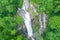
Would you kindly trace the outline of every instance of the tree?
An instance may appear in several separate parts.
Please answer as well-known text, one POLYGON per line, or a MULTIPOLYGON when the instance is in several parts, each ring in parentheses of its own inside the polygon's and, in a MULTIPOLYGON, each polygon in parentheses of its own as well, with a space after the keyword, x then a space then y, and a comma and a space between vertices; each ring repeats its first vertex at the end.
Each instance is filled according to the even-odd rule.
POLYGON ((60 21, 59 23, 60 19, 60 16, 54 16, 49 19, 49 24, 48 25, 44 36, 45 40, 60 40, 60 37, 59 39, 60 35, 59 36, 60 32, 60 21))
POLYGON ((21 39, 19 39, 20 40, 24 40, 22 38, 22 36, 20 32, 19 33, 18 35, 17 33, 16 25, 19 24, 18 22, 22 22, 20 21, 17 22, 16 19, 17 20, 19 20, 22 19, 20 16, 20 19, 18 19, 19 17, 18 18, 17 16, 15 21, 14 18, 14 16, 17 12, 17 8, 20 7, 21 9, 23 0, 0 0, 0 40, 19 40, 18 39, 17 37, 19 36, 19 34, 21 39))
POLYGON ((52 15, 60 15, 59 13, 60 9, 60 0, 33 0, 32 3, 32 5, 33 3, 39 13, 43 12, 43 11, 47 13, 45 14, 52 15))
POLYGON ((8 15, 13 16, 14 16, 15 13, 16 15, 17 8, 20 7, 21 9, 23 2, 23 0, 1 0, 0 3, 0 17, 8 15))

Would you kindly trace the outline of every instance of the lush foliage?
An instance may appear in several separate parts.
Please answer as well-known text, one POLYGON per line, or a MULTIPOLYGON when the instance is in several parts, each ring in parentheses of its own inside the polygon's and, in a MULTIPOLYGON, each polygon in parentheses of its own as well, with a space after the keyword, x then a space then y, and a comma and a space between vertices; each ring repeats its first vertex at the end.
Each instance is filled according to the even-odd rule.
MULTIPOLYGON (((23 0, 0 0, 0 40, 25 40, 25 37, 24 39, 20 32, 17 32, 16 26, 18 25, 16 24, 20 25, 24 24, 23 23, 22 17, 18 16, 16 16, 18 6, 19 7, 21 8, 23 3, 22 4, 23 0)), ((34 5, 38 12, 39 13, 46 12, 44 13, 48 14, 49 18, 49 21, 45 32, 43 38, 44 36, 44 40, 60 40, 60 0, 31 0, 31 3, 34 5)), ((36 36, 38 40, 39 40, 43 39, 38 35, 40 34, 36 33, 37 35, 36 36)), ((34 32, 35 32, 39 29, 35 26, 37 25, 33 25, 37 28, 33 28, 35 29, 34 32)))
POLYGON ((24 1, 20 0, 0 0, 0 15, 1 17, 9 15, 7 16, 11 15, 9 16, 14 16, 14 14, 16 14, 17 7, 21 7, 20 8, 22 7, 22 2, 24 1), (4 14, 4 15, 3 16, 3 14, 4 14))
POLYGON ((58 16, 54 16, 50 18, 49 21, 48 28, 47 26, 46 32, 44 36, 45 36, 45 40, 60 40, 60 17, 58 16))
POLYGON ((52 13, 57 15, 58 13, 59 15, 60 7, 60 0, 33 0, 32 3, 33 4, 34 4, 37 9, 37 10, 39 13, 45 11, 43 12, 47 12, 45 13, 50 15, 51 13, 52 15, 52 13))
POLYGON ((23 0, 0 0, 0 40, 25 40, 22 37, 21 33, 19 32, 19 33, 17 33, 17 29, 16 29, 17 24, 22 24, 22 20, 20 20, 20 19, 22 19, 21 17, 20 18, 19 17, 17 17, 14 19, 15 14, 17 13, 17 9, 19 7, 21 8, 22 7, 22 2, 23 2, 23 0), (20 20, 19 22, 18 20, 20 20), (19 19, 18 18, 19 18, 19 19), (20 22, 20 23, 19 23, 20 22))

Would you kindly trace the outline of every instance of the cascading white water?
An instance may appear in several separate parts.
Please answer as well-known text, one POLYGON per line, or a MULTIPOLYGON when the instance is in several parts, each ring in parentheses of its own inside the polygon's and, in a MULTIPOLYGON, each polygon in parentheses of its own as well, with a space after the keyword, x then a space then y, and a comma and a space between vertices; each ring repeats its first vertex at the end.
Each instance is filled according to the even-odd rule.
MULTIPOLYGON (((19 15, 21 14, 23 18, 25 24, 28 34, 28 38, 30 38, 30 40, 35 40, 33 36, 32 24, 31 23, 30 13, 27 11, 29 8, 31 6, 31 7, 35 13, 37 13, 38 16, 37 10, 36 12, 36 10, 33 6, 33 5, 30 5, 29 1, 30 0, 24 0, 23 5, 21 10, 19 7, 17 13, 18 11, 19 15), (21 12, 21 13, 20 14, 20 12, 21 12)), ((40 29, 39 32, 40 30, 40 35, 43 34, 44 31, 46 27, 46 16, 44 12, 42 16, 40 13, 39 18, 40 25, 40 29)))
POLYGON ((29 13, 25 10, 23 11, 25 11, 25 15, 22 15, 25 17, 23 17, 25 25, 27 29, 28 35, 28 37, 31 37, 33 34, 32 26, 31 25, 31 21, 29 13))
POLYGON ((40 27, 39 32, 40 30, 40 35, 43 34, 44 30, 45 32, 46 24, 46 15, 43 11, 43 13, 39 15, 39 17, 40 27))
MULTIPOLYGON (((24 0, 22 10, 22 16, 26 27, 28 34, 28 38, 31 38, 31 40, 34 40, 33 36, 33 32, 32 28, 30 15, 28 11, 27 13, 27 9, 28 9, 30 4, 29 4, 28 0, 24 0)), ((19 9, 18 7, 18 12, 21 11, 20 7, 19 9)))

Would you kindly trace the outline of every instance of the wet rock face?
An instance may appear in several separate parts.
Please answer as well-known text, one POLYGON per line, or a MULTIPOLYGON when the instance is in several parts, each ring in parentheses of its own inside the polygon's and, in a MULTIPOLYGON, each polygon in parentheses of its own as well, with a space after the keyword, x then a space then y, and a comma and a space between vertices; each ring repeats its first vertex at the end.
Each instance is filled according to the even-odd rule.
MULTIPOLYGON (((34 32, 33 34, 37 32, 40 33, 40 35, 43 34, 44 31, 45 31, 45 28, 46 26, 45 25, 46 25, 46 22, 45 23, 47 17, 45 18, 44 15, 40 14, 36 10, 34 6, 29 4, 29 2, 27 0, 24 0, 23 6, 22 9, 18 8, 18 15, 23 17, 22 17, 25 23, 21 27, 24 27, 20 31, 23 35, 26 35, 28 37, 29 36, 28 33, 30 31, 31 32, 30 28, 33 28, 34 30, 32 30, 34 32), (29 22, 30 22, 30 24, 32 24, 32 26, 30 25, 30 28, 29 28, 29 26, 25 25, 28 24, 29 25, 29 22), (26 15, 27 12, 29 15, 26 15), (38 30, 34 32, 34 30, 38 30), (40 15, 41 15, 41 18, 40 15), (27 17, 28 17, 28 20, 27 17), (31 21, 28 21, 31 20, 31 21), (34 29, 37 28, 37 29, 34 29), (31 22, 33 22, 31 23, 31 22), (29 29, 27 30, 27 29, 29 29), (30 5, 30 6, 29 5, 30 5), (29 16, 29 17, 28 17, 29 16), (29 19, 30 18, 30 19, 29 19), (28 23, 27 23, 28 22, 28 23), (29 30, 29 31, 28 30, 29 30)), ((31 37, 28 38, 28 40, 34 40, 35 38, 31 36, 31 37)), ((36 34, 34 35, 35 36, 36 34)), ((30 34, 30 33, 29 33, 30 34)), ((32 34, 32 33, 31 33, 32 34)))
MULTIPOLYGON (((40 32, 40 35, 43 34, 43 32, 45 31, 45 27, 47 27, 45 26, 44 28, 44 21, 43 21, 43 15, 40 14, 41 15, 41 18, 40 18, 40 16, 34 13, 34 14, 31 12, 30 18, 31 18, 31 22, 32 22, 31 24, 32 24, 32 28, 34 29, 35 28, 37 27, 38 28, 37 31, 35 32, 34 33, 38 32, 39 31, 40 32), (42 27, 41 27, 41 22, 42 22, 42 27), (38 20, 41 19, 41 22, 38 20), (31 17, 31 16, 33 16, 31 17)), ((25 26, 25 23, 24 26, 21 27, 24 27, 22 30, 19 31, 24 35, 29 36, 27 35, 28 34, 26 31, 23 31, 24 29, 27 29, 25 28, 26 26, 25 26), (25 26, 25 27, 24 26, 25 26)), ((32 40, 33 37, 29 37, 28 40, 32 40)), ((46 23, 45 23, 46 24, 46 23)), ((34 30, 33 31, 34 31, 34 30)), ((36 34, 35 34, 36 35, 36 34)))
POLYGON ((39 24, 40 26, 39 31, 40 35, 42 35, 46 28, 46 15, 47 14, 43 13, 39 15, 39 24))

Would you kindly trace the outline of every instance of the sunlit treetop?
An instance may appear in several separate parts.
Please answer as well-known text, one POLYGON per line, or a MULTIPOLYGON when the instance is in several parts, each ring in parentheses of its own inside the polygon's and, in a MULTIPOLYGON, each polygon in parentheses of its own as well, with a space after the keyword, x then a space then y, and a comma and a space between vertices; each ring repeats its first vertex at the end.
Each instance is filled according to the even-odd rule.
POLYGON ((60 0, 31 0, 31 3, 35 5, 36 8, 39 13, 42 12, 46 12, 46 14, 57 13, 59 13, 60 9, 60 0))
POLYGON ((0 16, 1 16, 5 15, 4 16, 8 15, 12 15, 16 14, 17 8, 20 7, 21 9, 23 2, 23 0, 0 0, 0 16))

